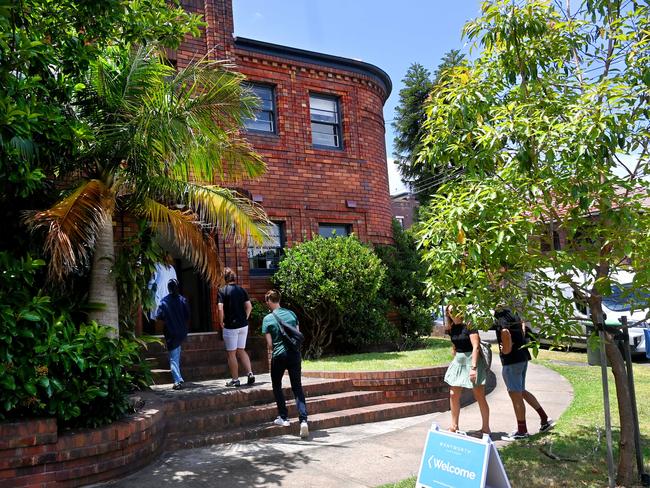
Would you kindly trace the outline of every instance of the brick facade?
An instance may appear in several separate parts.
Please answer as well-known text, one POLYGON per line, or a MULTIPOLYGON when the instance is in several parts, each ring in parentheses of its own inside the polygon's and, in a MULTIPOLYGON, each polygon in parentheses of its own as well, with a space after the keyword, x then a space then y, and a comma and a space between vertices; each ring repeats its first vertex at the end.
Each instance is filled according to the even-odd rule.
MULTIPOLYGON (((238 185, 254 200, 262 205, 271 219, 283 226, 285 248, 318 234, 319 223, 344 224, 364 242, 383 244, 392 242, 390 200, 387 171, 383 106, 392 89, 390 78, 377 67, 362 62, 233 36, 233 14, 231 0, 182 0, 185 9, 203 15, 208 24, 200 38, 187 38, 177 51, 169 51, 169 57, 180 68, 205 55, 217 59, 230 59, 251 83, 262 83, 274 88, 276 132, 267 134, 247 132, 246 137, 267 164, 268 172, 257 181, 247 181, 238 185), (338 100, 341 120, 342 148, 330 150, 312 146, 309 94, 330 95, 338 100)), ((221 261, 237 271, 240 284, 247 288, 253 297, 260 299, 270 285, 270 274, 249 273, 247 249, 239 249, 219 238, 218 245, 221 261)))
POLYGON ((393 217, 399 221, 404 229, 408 229, 413 225, 415 212, 419 205, 419 204, 414 194, 409 192, 406 192, 391 196, 391 205, 393 217))

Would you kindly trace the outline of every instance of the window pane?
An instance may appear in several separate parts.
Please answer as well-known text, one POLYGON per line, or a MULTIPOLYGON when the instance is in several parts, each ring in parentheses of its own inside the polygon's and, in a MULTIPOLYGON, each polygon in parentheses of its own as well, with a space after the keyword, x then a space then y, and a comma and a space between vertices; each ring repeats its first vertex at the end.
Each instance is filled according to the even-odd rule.
POLYGON ((259 98, 258 108, 255 110, 254 117, 249 119, 244 119, 244 125, 247 129, 251 130, 267 132, 274 132, 274 109, 275 111, 274 102, 273 88, 268 86, 250 84, 249 88, 253 94, 259 98))
POLYGON ((310 96, 310 108, 320 110, 332 112, 337 112, 337 103, 336 99, 330 98, 323 98, 315 96, 310 96))
POLYGON ((270 114, 266 113, 261 113, 257 115, 260 117, 256 119, 244 119, 244 125, 247 129, 268 132, 273 132, 273 120, 261 120, 259 119, 269 118, 270 114))
POLYGON ((338 139, 335 135, 329 134, 324 134, 316 132, 312 132, 312 144, 314 145, 332 147, 338 147, 338 139))
POLYGON ((323 237, 327 238, 336 237, 345 237, 349 235, 350 231, 350 226, 346 224, 319 224, 319 234, 323 237))
POLYGON ((250 269, 277 269, 282 252, 282 247, 284 232, 282 223, 272 223, 268 229, 268 236, 260 247, 249 241, 248 254, 250 269))
POLYGON ((325 111, 317 110, 311 110, 311 120, 317 122, 338 123, 338 114, 334 112, 325 111))

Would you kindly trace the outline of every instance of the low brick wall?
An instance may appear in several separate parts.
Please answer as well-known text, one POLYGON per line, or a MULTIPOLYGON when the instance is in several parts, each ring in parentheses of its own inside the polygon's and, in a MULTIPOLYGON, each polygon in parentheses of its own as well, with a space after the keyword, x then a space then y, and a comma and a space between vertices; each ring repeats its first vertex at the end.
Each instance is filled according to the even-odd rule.
MULTIPOLYGON (((224 392, 219 388, 215 391, 206 390, 196 395, 184 395, 179 397, 144 391, 147 409, 98 429, 82 429, 58 434, 55 419, 40 419, 0 423, 0 488, 39 487, 73 487, 106 481, 124 476, 137 470, 149 463, 165 448, 170 429, 183 430, 179 425, 195 411, 233 409, 243 405, 255 405, 271 401, 271 392, 256 389, 224 392)), ((445 367, 383 372, 302 372, 305 377, 347 380, 349 390, 382 391, 387 402, 415 402, 445 398, 449 391, 443 380, 445 367)), ((325 383, 314 385, 309 395, 319 396, 320 389, 332 388, 325 383)))
POLYGON ((72 487, 108 480, 130 473, 151 462, 163 446, 165 425, 163 413, 161 409, 148 409, 102 428, 76 431, 58 435, 56 419, 41 419, 4 423, 0 423, 0 487, 41 487, 45 486, 72 487))
POLYGON ((345 379, 353 380, 354 388, 360 390, 382 391, 387 401, 396 402, 411 401, 434 400, 448 396, 448 385, 443 381, 447 366, 437 367, 420 368, 392 371, 339 372, 325 371, 303 371, 303 376, 310 377, 345 379))

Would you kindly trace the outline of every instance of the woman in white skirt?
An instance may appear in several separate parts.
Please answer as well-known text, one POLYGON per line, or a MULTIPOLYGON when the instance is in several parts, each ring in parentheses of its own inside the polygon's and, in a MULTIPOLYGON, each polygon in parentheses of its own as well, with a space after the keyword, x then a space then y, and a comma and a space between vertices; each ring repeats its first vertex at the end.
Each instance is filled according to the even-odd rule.
POLYGON ((477 330, 469 328, 468 324, 464 322, 463 317, 460 313, 455 313, 451 305, 446 307, 445 320, 445 332, 451 336, 453 359, 449 366, 443 380, 450 386, 450 404, 452 423, 449 429, 452 433, 458 431, 459 426, 460 404, 462 388, 471 388, 480 410, 482 420, 481 433, 490 434, 489 419, 489 408, 485 393, 485 386, 487 374, 486 367, 480 352, 480 338, 477 330))

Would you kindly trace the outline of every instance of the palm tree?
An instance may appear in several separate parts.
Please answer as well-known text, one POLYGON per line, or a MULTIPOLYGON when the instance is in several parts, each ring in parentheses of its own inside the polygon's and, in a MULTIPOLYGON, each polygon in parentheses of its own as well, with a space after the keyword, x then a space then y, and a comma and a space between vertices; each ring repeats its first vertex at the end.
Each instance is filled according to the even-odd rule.
POLYGON ((222 62, 201 60, 179 71, 167 65, 154 47, 141 47, 128 52, 111 50, 92 66, 87 84, 74 108, 81 121, 79 159, 60 167, 65 181, 72 181, 75 174, 78 182, 75 188, 49 209, 29 215, 26 222, 34 228, 46 227, 45 250, 50 255, 49 274, 51 280, 61 282, 69 274, 91 264, 89 302, 106 304, 90 315, 97 322, 118 328, 117 292, 111 270, 114 259, 112 217, 116 207, 148 221, 153 229, 172 238, 180 250, 211 283, 218 283, 221 273, 221 266, 211 234, 217 229, 240 244, 251 238, 261 242, 268 219, 261 208, 235 191, 220 185, 258 176, 264 172, 265 164, 240 135, 241 119, 250 113, 256 99, 241 88, 243 76, 230 70, 231 66, 222 62))

